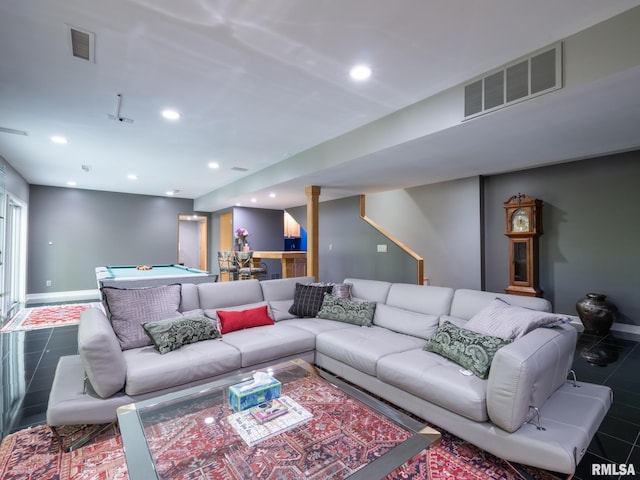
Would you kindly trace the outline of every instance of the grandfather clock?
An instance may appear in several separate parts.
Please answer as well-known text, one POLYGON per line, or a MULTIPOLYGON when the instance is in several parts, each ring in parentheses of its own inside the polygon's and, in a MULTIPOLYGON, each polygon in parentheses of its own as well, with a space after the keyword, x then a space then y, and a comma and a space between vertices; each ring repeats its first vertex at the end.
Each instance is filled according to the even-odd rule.
POLYGON ((543 203, 539 200, 531 198, 519 192, 503 204, 506 212, 506 228, 505 235, 509 237, 509 258, 510 262, 509 275, 509 286, 505 289, 505 293, 519 295, 541 297, 542 293, 538 285, 539 265, 538 236, 542 233, 541 212, 543 203))

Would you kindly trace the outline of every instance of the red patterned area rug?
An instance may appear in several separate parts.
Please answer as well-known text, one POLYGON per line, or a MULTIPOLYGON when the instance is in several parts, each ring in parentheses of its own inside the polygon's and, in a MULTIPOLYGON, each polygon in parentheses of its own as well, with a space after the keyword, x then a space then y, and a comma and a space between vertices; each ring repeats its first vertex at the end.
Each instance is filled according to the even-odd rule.
MULTIPOLYGON (((112 427, 78 450, 68 453, 63 453, 50 428, 46 426, 39 426, 9 435, 0 443, 0 480, 129 480, 120 436, 117 427, 112 427)), ((522 479, 505 462, 445 432, 440 442, 415 457, 384 480, 518 480, 522 479)), ((528 469, 528 473, 536 480, 554 480, 557 478, 548 473, 534 469, 528 469)), ((197 479, 214 478, 205 474, 188 475, 188 479, 197 479)), ((250 478, 262 478, 257 475, 250 478)), ((325 478, 343 478, 330 476, 325 478)))
POLYGON ((91 307, 103 308, 101 302, 90 302, 92 303, 66 304, 28 308, 23 308, 0 329, 0 332, 9 332, 31 330, 79 324, 81 312, 91 307))
POLYGON ((206 396, 170 410, 160 404, 155 411, 144 412, 144 419, 147 443, 154 456, 159 478, 166 480, 204 478, 215 480, 226 480, 240 478, 276 478, 283 480, 345 478, 411 437, 414 433, 403 428, 366 405, 354 399, 338 388, 314 375, 282 384, 283 393, 312 413, 313 417, 295 428, 250 446, 244 442, 227 419, 231 411, 226 401, 216 403, 206 396))

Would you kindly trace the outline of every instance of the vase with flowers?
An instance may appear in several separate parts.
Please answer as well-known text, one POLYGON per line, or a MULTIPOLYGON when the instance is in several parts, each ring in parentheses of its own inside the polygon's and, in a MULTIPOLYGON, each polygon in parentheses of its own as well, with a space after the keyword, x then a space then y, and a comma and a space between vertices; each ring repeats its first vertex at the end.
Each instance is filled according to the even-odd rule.
POLYGON ((249 231, 243 228, 239 228, 235 230, 235 237, 238 251, 243 251, 248 244, 247 242, 247 238, 249 235, 249 231))

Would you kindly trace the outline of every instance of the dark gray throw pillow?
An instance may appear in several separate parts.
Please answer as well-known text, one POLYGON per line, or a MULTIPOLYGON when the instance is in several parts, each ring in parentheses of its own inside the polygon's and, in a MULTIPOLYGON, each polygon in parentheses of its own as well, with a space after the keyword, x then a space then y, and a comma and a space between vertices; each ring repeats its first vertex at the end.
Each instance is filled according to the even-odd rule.
POLYGON ((142 323, 180 316, 179 308, 181 297, 181 284, 170 285, 147 288, 121 289, 112 287, 103 287, 102 290, 112 326, 123 350, 151 345, 151 341, 141 326, 142 323))
POLYGON ((212 320, 202 315, 196 315, 194 316, 183 316, 156 321, 143 323, 142 327, 150 338, 155 348, 162 354, 178 349, 184 345, 204 340, 221 338, 221 335, 212 320))
POLYGON ((320 309, 323 302, 325 293, 332 293, 333 288, 331 285, 317 286, 296 283, 294 294, 294 301, 292 305, 289 309, 290 314, 300 317, 315 317, 320 309))
POLYGON ((356 301, 343 298, 339 298, 331 294, 325 294, 321 308, 316 316, 319 318, 334 320, 361 326, 365 326, 369 327, 373 325, 373 318, 376 306, 375 302, 356 301))
POLYGON ((457 326, 446 320, 436 331, 424 348, 424 350, 438 354, 464 367, 483 379, 487 378, 494 355, 500 348, 512 342, 512 340, 480 334, 457 326))

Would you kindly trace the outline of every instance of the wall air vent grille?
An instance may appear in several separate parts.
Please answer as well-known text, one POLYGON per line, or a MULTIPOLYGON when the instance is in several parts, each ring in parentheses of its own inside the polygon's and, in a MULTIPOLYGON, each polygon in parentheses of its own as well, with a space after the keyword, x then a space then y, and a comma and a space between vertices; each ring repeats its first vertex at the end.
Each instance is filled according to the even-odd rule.
POLYGON ((510 63, 468 83, 464 87, 464 119, 470 119, 521 101, 562 88, 562 44, 558 43, 552 46, 510 63))
POLYGON ((91 62, 95 62, 94 54, 95 50, 95 36, 93 33, 81 30, 73 27, 67 26, 69 32, 69 36, 72 56, 91 62))

